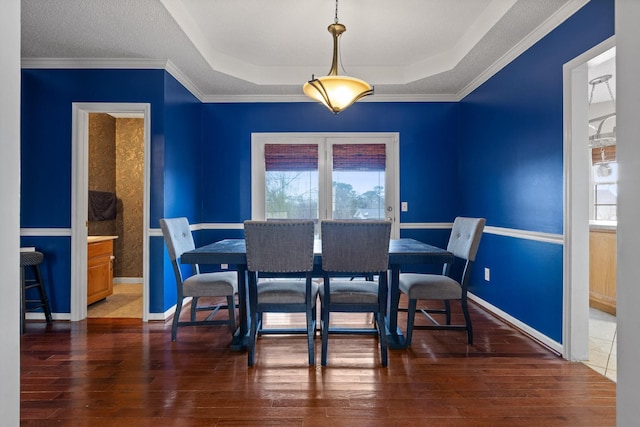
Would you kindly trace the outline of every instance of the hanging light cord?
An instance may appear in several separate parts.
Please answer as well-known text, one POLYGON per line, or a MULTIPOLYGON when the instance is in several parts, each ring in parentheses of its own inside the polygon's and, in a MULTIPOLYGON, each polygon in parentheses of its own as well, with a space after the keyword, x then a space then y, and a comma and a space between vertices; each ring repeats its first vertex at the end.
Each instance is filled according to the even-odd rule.
MULTIPOLYGON (((342 70, 343 74, 348 74, 345 69, 343 64, 342 57, 342 50, 340 49, 338 50, 339 60, 339 65, 342 70)), ((336 0, 335 12, 334 23, 337 24, 339 23, 338 14, 338 0, 336 0)), ((338 37, 341 39, 342 34, 341 33, 338 37)))

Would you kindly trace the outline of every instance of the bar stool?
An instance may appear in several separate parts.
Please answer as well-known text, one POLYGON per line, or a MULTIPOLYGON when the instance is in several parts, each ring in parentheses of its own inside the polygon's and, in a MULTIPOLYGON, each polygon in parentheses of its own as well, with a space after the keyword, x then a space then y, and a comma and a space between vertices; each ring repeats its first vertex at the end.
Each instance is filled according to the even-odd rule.
POLYGON ((43 252, 33 251, 28 252, 20 252, 21 282, 21 335, 25 330, 25 317, 27 311, 33 311, 37 309, 42 308, 44 312, 47 323, 53 322, 48 298, 44 287, 39 266, 43 262, 44 256, 43 252), (27 299, 27 289, 35 288, 38 290, 40 299, 27 299), (26 267, 31 267, 33 274, 33 278, 26 278, 26 267))

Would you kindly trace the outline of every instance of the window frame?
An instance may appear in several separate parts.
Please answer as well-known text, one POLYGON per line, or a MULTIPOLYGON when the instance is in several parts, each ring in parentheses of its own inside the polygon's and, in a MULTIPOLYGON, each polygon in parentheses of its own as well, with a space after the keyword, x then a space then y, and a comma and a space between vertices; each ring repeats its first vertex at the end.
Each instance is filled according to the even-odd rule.
POLYGON ((385 202, 387 206, 386 216, 392 221, 392 238, 399 238, 400 207, 399 196, 399 133, 251 133, 251 140, 251 212, 253 220, 265 220, 265 176, 264 145, 269 144, 315 144, 319 146, 318 165, 319 177, 318 186, 319 220, 328 219, 331 214, 332 172, 333 174, 331 147, 335 144, 370 144, 374 143, 385 144, 386 148, 385 185, 385 202))
MULTIPOLYGON (((597 219, 598 213, 598 207, 614 206, 616 209, 616 218, 617 216, 617 199, 615 203, 599 203, 596 195, 598 186, 603 185, 619 185, 619 175, 616 174, 616 179, 603 179, 597 180, 594 174, 594 167, 603 161, 600 154, 600 147, 590 148, 589 183, 589 220, 595 222, 603 222, 607 223, 612 222, 614 223, 618 220, 603 220, 597 219)), ((617 167, 616 145, 615 145, 605 147, 605 156, 604 161, 610 164, 616 164, 616 169, 617 167)))

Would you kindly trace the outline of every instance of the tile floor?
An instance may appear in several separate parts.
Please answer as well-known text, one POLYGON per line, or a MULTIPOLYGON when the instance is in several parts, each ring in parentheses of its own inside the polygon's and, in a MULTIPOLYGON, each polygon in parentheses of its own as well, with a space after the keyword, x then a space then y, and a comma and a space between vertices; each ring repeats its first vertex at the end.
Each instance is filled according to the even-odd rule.
POLYGON ((90 305, 87 309, 87 317, 92 318, 142 318, 142 283, 136 283, 132 284, 128 283, 121 283, 113 285, 113 294, 105 299, 90 305))
POLYGON ((617 338, 616 334, 617 330, 616 317, 607 313, 591 308, 590 308, 589 331, 589 360, 584 363, 609 378, 615 382, 617 379, 617 350, 617 338))

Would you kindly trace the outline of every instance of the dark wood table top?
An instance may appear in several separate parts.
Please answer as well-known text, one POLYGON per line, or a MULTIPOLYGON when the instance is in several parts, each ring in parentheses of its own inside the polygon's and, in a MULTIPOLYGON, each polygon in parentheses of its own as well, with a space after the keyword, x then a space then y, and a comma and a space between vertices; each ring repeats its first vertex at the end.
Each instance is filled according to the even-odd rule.
MULTIPOLYGON (((433 264, 449 262, 453 261, 453 255, 444 249, 409 238, 391 239, 389 250, 389 265, 412 264, 433 264)), ((246 264, 246 248, 244 239, 225 239, 195 249, 184 253, 181 258, 181 263, 188 264, 227 264, 242 265, 246 264)), ((319 262, 321 256, 321 240, 315 240, 314 251, 319 262)))

